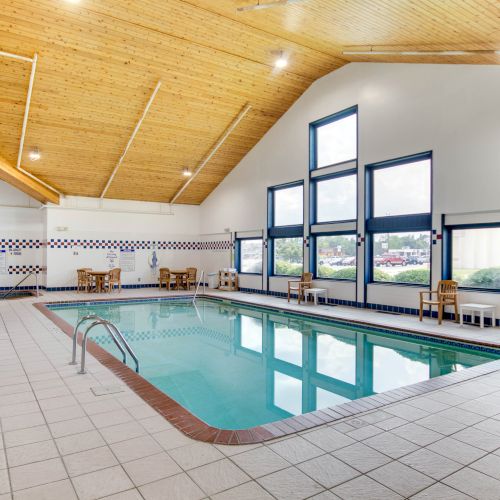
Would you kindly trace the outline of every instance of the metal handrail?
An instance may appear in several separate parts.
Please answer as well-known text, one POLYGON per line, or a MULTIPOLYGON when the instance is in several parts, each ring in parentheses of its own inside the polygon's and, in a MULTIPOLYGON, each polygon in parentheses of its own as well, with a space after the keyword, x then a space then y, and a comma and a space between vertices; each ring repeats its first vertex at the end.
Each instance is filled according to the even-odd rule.
POLYGON ((73 335, 73 345, 71 365, 76 365, 76 352, 78 329, 82 323, 91 319, 95 319, 95 321, 86 329, 82 339, 82 344, 81 365, 79 374, 85 374, 85 368, 86 352, 87 338, 88 334, 92 328, 99 325, 103 325, 113 340, 115 344, 122 354, 124 364, 126 364, 126 355, 125 348, 134 361, 136 366, 136 372, 139 373, 139 361, 133 350, 120 331, 113 323, 96 315, 87 315, 80 320, 75 327, 73 335))
POLYGON ((206 271, 202 270, 196 287, 195 292, 193 296, 192 302, 195 303, 196 298, 201 284, 202 278, 203 280, 203 293, 205 293, 205 279, 204 281, 205 272, 206 271))
POLYGON ((0 297, 0 301, 4 299, 9 295, 27 279, 32 275, 34 274, 36 277, 36 296, 40 295, 39 294, 38 289, 38 277, 37 273, 32 272, 28 272, 30 273, 28 274, 23 278, 15 285, 3 295, 0 297))
POLYGON ((136 372, 139 373, 139 361, 135 353, 131 347, 128 342, 118 328, 113 323, 109 322, 107 322, 107 326, 112 328, 121 340, 130 355, 134 361, 136 366, 136 372))

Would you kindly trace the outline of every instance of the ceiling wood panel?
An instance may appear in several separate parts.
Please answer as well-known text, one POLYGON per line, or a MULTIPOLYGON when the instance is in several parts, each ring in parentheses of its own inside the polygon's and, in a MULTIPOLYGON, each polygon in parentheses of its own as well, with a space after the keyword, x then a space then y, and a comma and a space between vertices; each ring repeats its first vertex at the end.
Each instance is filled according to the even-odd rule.
MULTIPOLYGON (((194 170, 244 105, 248 102, 253 107, 213 158, 179 198, 180 203, 200 204, 313 81, 351 61, 424 62, 499 64, 499 56, 489 55, 454 57, 342 56, 344 48, 367 47, 398 49, 500 49, 500 4, 492 0, 348 0, 311 0, 261 11, 237 12, 236 7, 257 2, 252 0, 81 0, 77 6, 62 0, 4 0, 0 14, 0 50, 31 56, 37 51, 39 57, 22 164, 26 169, 68 195, 99 196, 125 146, 158 80, 162 80, 161 88, 106 195, 113 198, 168 202, 184 183, 181 173, 184 166, 194 170), (279 49, 290 59, 287 69, 277 72, 272 65, 279 49), (39 162, 29 162, 27 152, 37 145, 43 154, 39 162)), ((30 68, 29 64, 0 58, 0 152, 10 164, 16 162, 30 68)))

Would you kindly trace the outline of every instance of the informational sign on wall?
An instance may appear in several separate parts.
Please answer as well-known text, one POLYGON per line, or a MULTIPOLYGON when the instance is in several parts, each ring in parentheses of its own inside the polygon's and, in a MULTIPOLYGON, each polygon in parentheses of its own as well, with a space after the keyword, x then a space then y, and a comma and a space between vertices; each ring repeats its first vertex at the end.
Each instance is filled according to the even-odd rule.
POLYGON ((0 250, 0 274, 7 274, 7 251, 5 250, 0 250))
POLYGON ((123 272, 131 272, 135 271, 135 249, 120 249, 120 267, 123 272))
POLYGON ((112 269, 119 266, 117 266, 118 257, 117 253, 113 251, 109 251, 106 255, 107 267, 110 269, 112 269))

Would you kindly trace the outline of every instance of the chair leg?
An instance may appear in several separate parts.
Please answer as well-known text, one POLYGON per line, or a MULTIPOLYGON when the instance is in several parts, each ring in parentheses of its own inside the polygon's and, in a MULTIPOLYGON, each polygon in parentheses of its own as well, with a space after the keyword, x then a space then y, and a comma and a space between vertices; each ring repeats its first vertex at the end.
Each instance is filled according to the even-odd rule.
POLYGON ((441 325, 442 323, 443 315, 443 311, 444 307, 442 303, 440 303, 438 307, 438 324, 441 325))
POLYGON ((459 317, 458 304, 455 300, 454 304, 455 318, 455 322, 459 322, 459 317))
POLYGON ((419 321, 422 321, 423 319, 423 304, 421 300, 420 302, 419 319, 419 321))
POLYGON ((289 303, 290 301, 290 287, 288 284, 288 299, 287 299, 289 303))

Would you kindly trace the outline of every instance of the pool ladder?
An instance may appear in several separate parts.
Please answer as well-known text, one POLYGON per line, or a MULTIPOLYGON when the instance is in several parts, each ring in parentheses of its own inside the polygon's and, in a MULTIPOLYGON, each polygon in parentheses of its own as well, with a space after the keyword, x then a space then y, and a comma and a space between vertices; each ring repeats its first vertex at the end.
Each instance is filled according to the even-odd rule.
POLYGON ((202 270, 200 276, 199 280, 198 280, 194 295, 193 296, 192 302, 194 305, 203 279, 203 293, 205 293, 205 272, 206 271, 202 270))
POLYGON ((95 320, 85 330, 82 340, 81 365, 79 374, 86 374, 85 367, 87 344, 87 338, 90 331, 95 327, 99 325, 103 325, 122 355, 123 363, 126 364, 127 360, 127 351, 135 363, 135 371, 139 374, 139 360, 119 329, 111 322, 96 315, 87 315, 80 320, 76 325, 73 332, 73 338, 72 359, 69 365, 77 365, 76 357, 78 329, 83 322, 90 320, 95 320))

